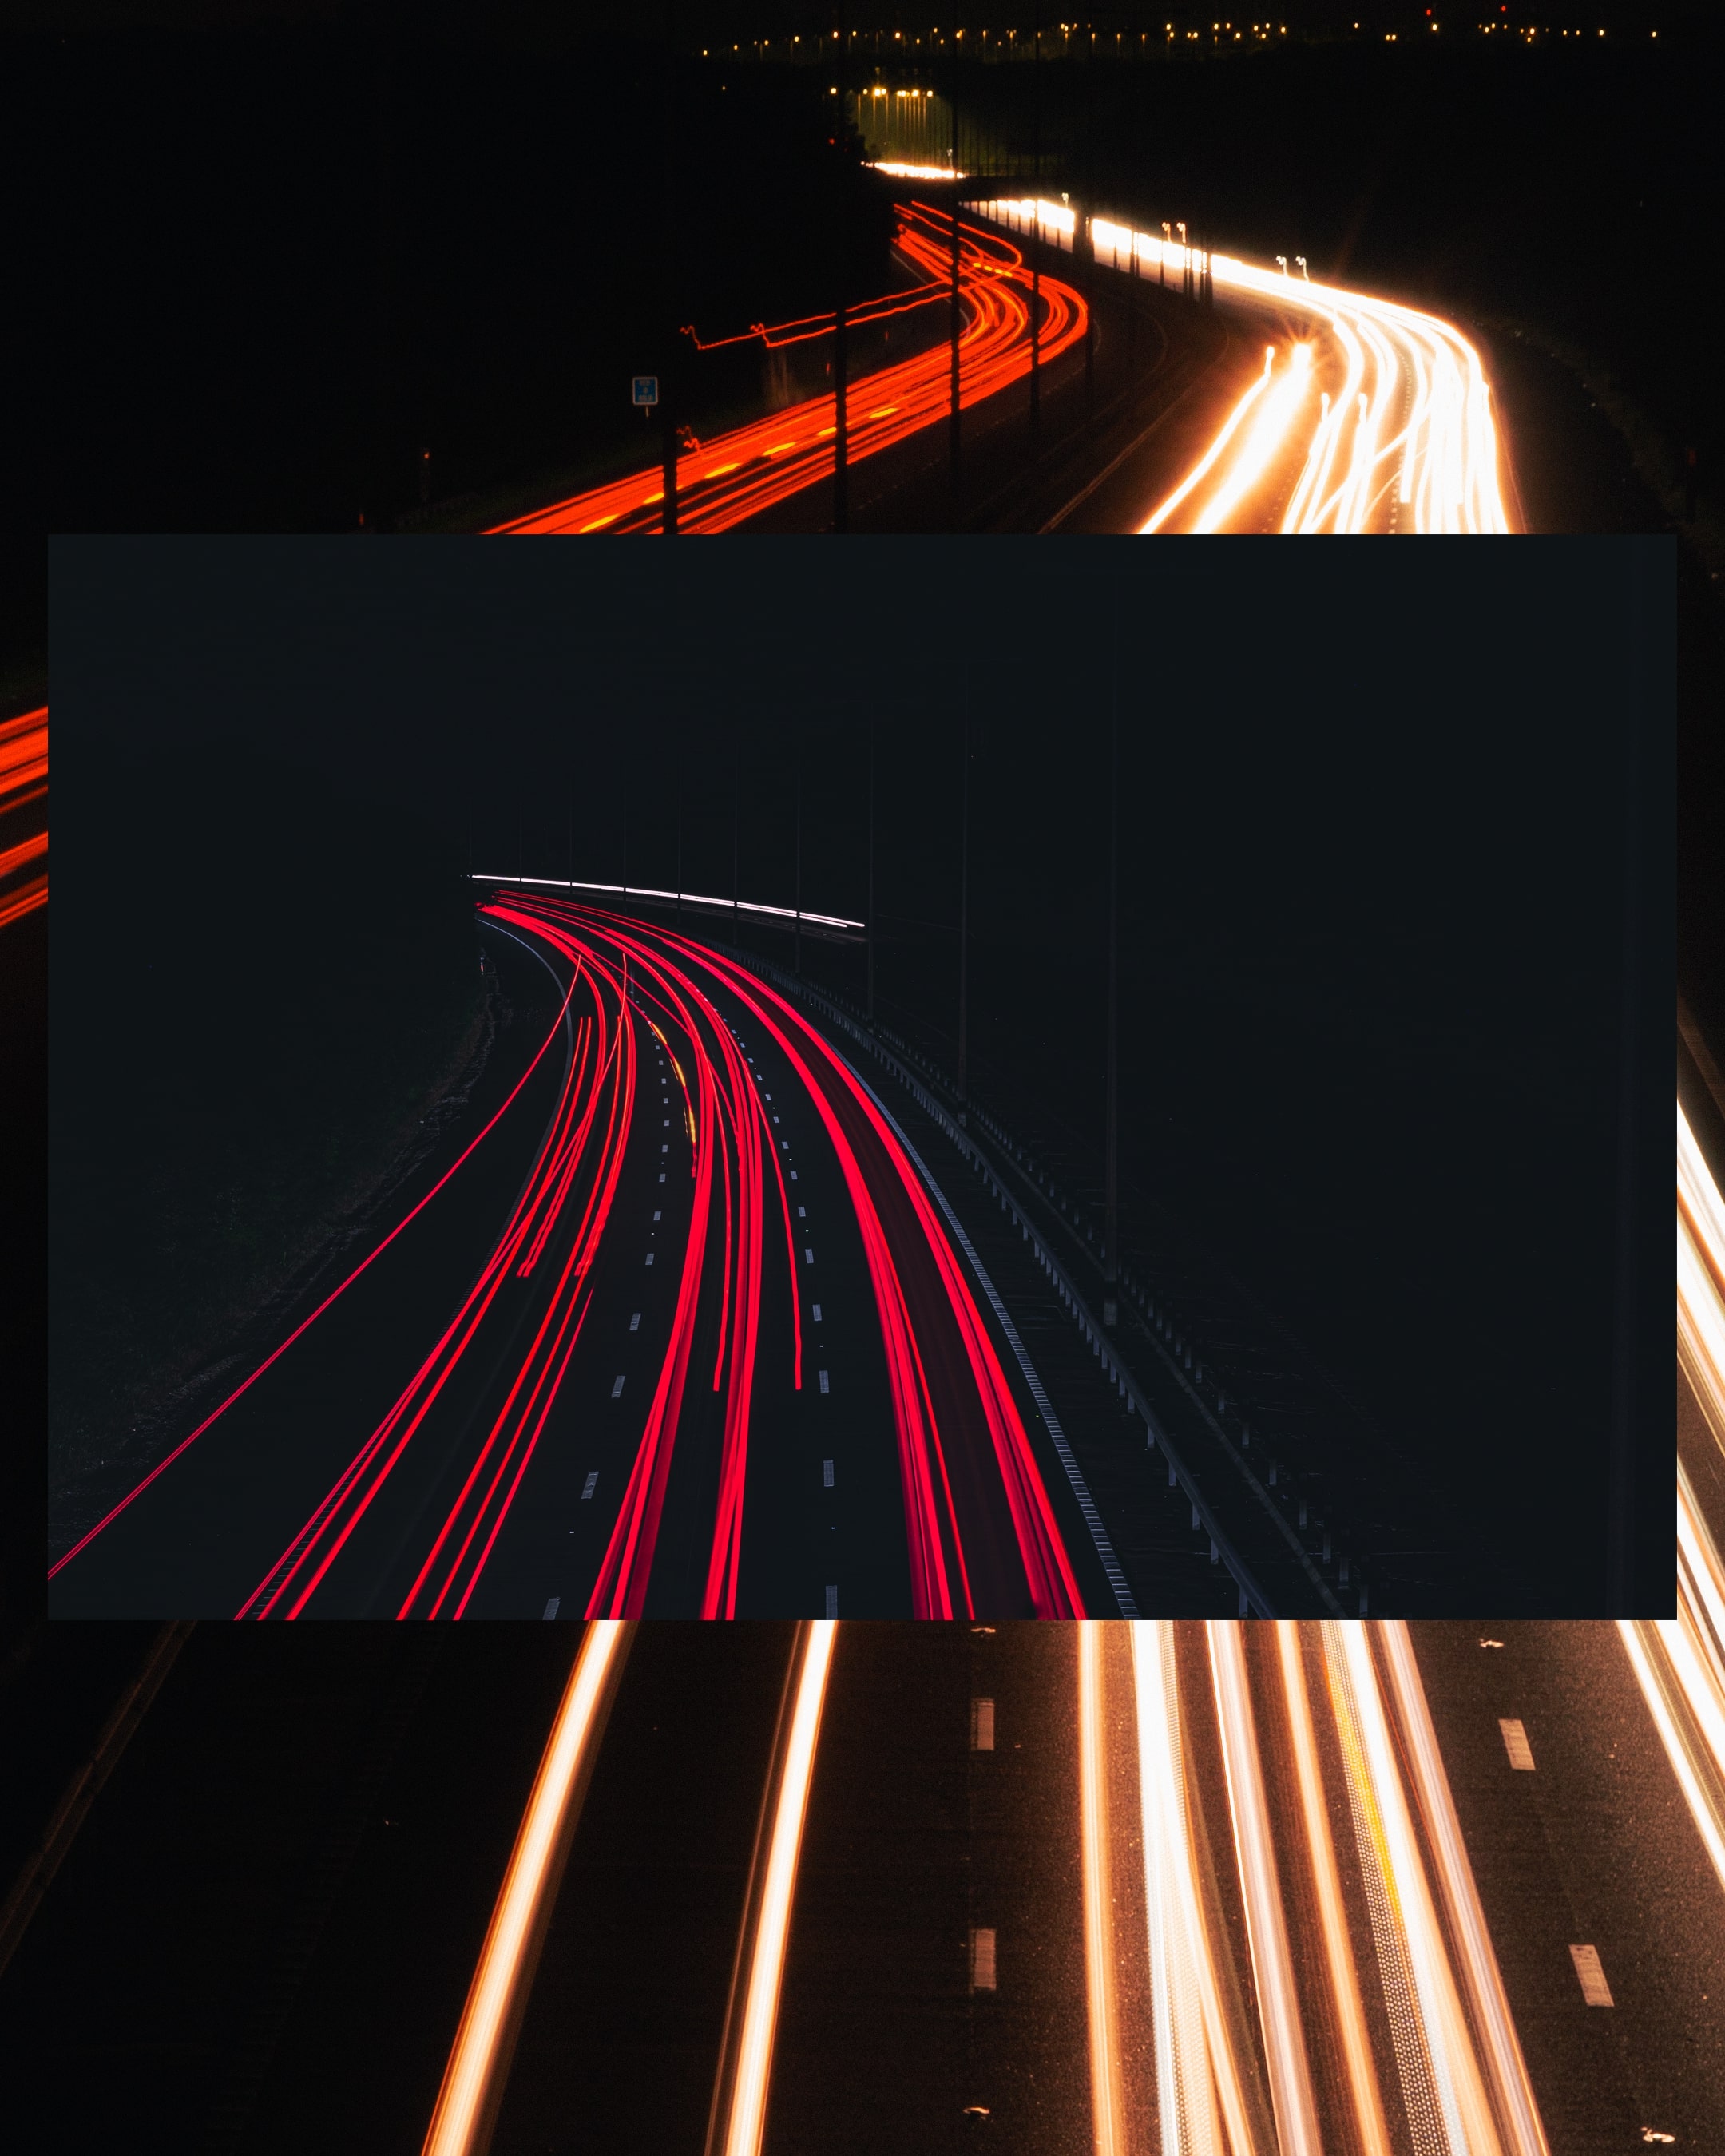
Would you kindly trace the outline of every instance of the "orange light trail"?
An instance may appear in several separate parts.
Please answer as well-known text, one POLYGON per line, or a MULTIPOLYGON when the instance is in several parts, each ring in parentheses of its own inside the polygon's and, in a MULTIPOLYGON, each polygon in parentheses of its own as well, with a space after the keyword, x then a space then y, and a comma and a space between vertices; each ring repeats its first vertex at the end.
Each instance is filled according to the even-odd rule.
MULTIPOLYGON (((834 475, 834 398, 828 394, 787 408, 711 441, 678 459, 678 530, 693 534, 726 531, 834 475)), ((1032 274, 1018 247, 995 235, 961 224, 960 299, 965 322, 960 334, 961 406, 969 408, 1028 376, 1032 274)), ((946 341, 851 382, 849 398, 866 412, 847 419, 847 461, 852 465, 894 447, 950 413, 951 346, 946 341)), ((660 527, 660 478, 656 466, 576 495, 493 529, 511 535, 580 535, 586 532, 650 533, 660 527)), ((950 217, 916 203, 899 205, 898 252, 926 280, 938 280, 949 264, 950 217)), ((1085 302, 1072 285, 1045 275, 1040 280, 1040 363, 1048 365, 1083 338, 1087 318, 1085 302)))
MULTIPOLYGON (((46 798, 48 768, 48 709, 44 706, 0 724, 0 819, 34 806, 46 798)), ((30 834, 0 848, 0 930, 48 903, 48 876, 45 865, 33 874, 25 874, 38 860, 45 863, 49 836, 44 830, 30 834)))
POLYGON ((740 2022, 728 2035, 706 2147, 712 2156, 759 2156, 763 2136, 775 2032, 802 1836, 808 1809, 821 1714, 837 1628, 835 1621, 810 1620, 803 1626, 799 1661, 788 1720, 774 1764, 771 1837, 738 1964, 748 1969, 740 2022))
MULTIPOLYGON (((1676 1617, 1670 1620, 1620 1621, 1620 1632, 1630 1663, 1701 1840, 1722 1887, 1725 1886, 1725 1563, 1722 1563, 1717 1526, 1706 1519, 1696 1485, 1681 1457, 1678 1466, 1676 1617)), ((1677 1338, 1679 1365, 1699 1405, 1712 1443, 1725 1455, 1725 1207, 1688 1121, 1679 1106, 1677 1137, 1677 1338)))
POLYGON ((502 1884, 423 2148, 423 2156, 481 2156, 502 2092, 516 2026, 525 2003, 550 1905, 633 1627, 625 1624, 598 1620, 589 1624, 548 1741, 502 1884))

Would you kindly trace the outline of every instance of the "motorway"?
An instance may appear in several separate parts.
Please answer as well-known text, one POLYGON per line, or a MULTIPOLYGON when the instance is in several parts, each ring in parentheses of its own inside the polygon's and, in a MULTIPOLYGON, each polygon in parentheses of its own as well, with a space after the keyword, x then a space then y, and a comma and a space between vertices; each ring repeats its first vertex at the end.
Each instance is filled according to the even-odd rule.
MULTIPOLYGON (((801 402, 712 439, 678 460, 678 529, 681 532, 711 534, 732 530, 834 475, 834 398, 828 395, 801 402)), ((960 403, 968 409, 1029 374, 1032 272, 1019 249, 1003 238, 968 224, 960 231, 960 403)), ((878 455, 948 416, 951 408, 951 346, 943 341, 849 384, 846 417, 847 459, 852 464, 878 455)), ((588 490, 495 528, 504 533, 528 536, 648 532, 660 529, 664 496, 656 469, 588 490)), ((947 300, 950 290, 950 222, 943 213, 913 202, 898 206, 897 252, 921 282, 856 309, 857 322, 947 300)), ((1084 338, 1086 304, 1070 284, 1045 275, 1040 280, 1040 360, 1050 366, 1084 338)), ((832 333, 830 316, 758 331, 768 348, 832 333)))
MULTIPOLYGON (((1502 534, 1523 524, 1481 354, 1452 324, 1428 311, 1296 274, 1196 248, 1166 225, 1159 236, 1096 217, 1088 221, 1092 261, 1106 278, 1195 294, 1206 280, 1227 331, 1227 356, 1215 378, 1226 402, 1207 416, 1160 411, 1041 528, 1172 535, 1248 532, 1293 535, 1502 534)), ((1046 254, 1074 249, 1076 212, 1058 203, 1001 198, 971 204, 960 264, 962 405, 978 405, 1029 373, 1031 269, 1009 231, 1040 241, 1046 254)), ((740 528, 833 475, 834 401, 827 395, 721 434, 679 459, 679 529, 710 533, 740 528)), ((878 454, 946 418, 950 408, 949 349, 943 342, 852 383, 847 434, 852 462, 878 454)), ((495 528, 521 535, 644 532, 659 529, 663 497, 657 475, 637 472, 495 528)), ((948 292, 946 213, 914 202, 899 205, 898 254, 920 283, 859 307, 858 321, 941 304, 948 292)), ((1041 362, 1049 367, 1083 339, 1090 314, 1081 290, 1045 271, 1040 278, 1041 362)), ((831 334, 828 316, 751 331, 769 348, 831 334)))
POLYGON ((183 1433, 142 1477, 59 1533, 50 1587, 55 1615, 393 1616, 1069 1615, 1116 1605, 1073 1485, 987 1297, 875 1096, 784 995, 699 943, 570 899, 503 890, 480 908, 487 960, 510 1021, 467 1106, 348 1249, 224 1359, 183 1433))
POLYGON ((857 1625, 814 1620, 736 1628, 597 1622, 575 1640, 554 1628, 324 1627, 290 1642, 213 1627, 193 1635, 0 1983, 0 2064, 17 2102, 54 2100, 58 2148, 324 2150, 527 2156, 529 2152, 942 2151, 972 2140, 1014 2156, 1120 2156, 1123 2150, 1549 2156, 1725 2146, 1725 1898, 1610 1626, 1354 1624, 857 1625))

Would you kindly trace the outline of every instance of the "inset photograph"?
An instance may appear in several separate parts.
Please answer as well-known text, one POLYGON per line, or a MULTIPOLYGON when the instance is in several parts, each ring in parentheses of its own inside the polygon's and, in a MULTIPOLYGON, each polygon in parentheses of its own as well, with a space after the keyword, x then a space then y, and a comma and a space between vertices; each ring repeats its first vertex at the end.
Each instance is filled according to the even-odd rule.
POLYGON ((471 1619, 1669 1614, 1674 1582, 1668 1226, 1673 855, 1672 547, 1660 540, 1440 551, 989 549, 939 539, 856 550, 699 550, 649 572, 644 555, 306 540, 56 542, 54 640, 60 800, 51 1041, 51 1607, 56 1616, 471 1619))

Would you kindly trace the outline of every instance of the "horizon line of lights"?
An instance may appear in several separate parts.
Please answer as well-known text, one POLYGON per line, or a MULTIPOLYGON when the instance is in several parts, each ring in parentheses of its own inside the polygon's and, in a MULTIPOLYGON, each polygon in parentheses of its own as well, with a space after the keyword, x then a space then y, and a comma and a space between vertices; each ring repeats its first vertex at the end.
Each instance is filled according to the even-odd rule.
POLYGON ((718 907, 727 912, 734 910, 801 920, 824 926, 865 929, 867 922, 816 912, 809 909, 774 906, 759 902, 729 900, 681 891, 563 879, 471 873, 469 880, 521 886, 531 885, 608 893, 624 896, 649 897, 718 907))

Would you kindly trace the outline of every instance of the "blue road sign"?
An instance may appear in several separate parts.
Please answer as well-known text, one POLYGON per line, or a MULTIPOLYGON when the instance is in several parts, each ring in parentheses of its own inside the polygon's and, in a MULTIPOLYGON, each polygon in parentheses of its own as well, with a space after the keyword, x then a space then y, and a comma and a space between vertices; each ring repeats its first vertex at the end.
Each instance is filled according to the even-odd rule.
POLYGON ((634 407, 655 406, 659 400, 659 383, 657 376, 646 375, 632 377, 632 400, 634 407))

